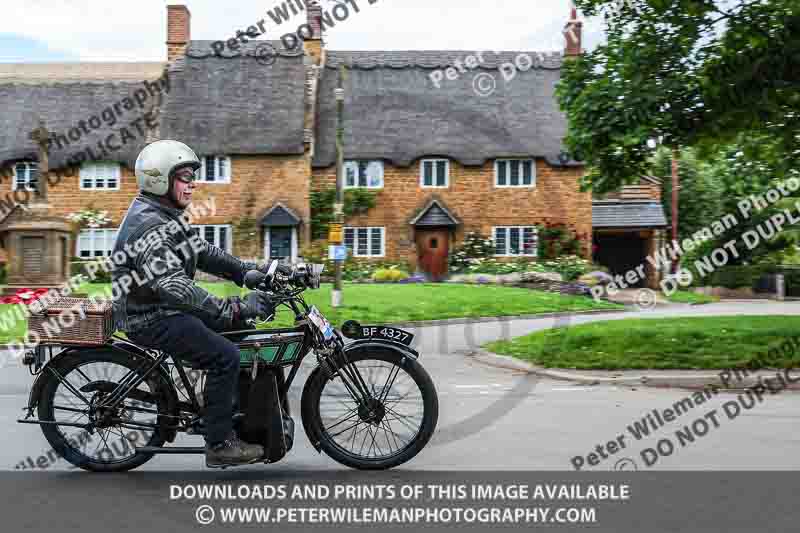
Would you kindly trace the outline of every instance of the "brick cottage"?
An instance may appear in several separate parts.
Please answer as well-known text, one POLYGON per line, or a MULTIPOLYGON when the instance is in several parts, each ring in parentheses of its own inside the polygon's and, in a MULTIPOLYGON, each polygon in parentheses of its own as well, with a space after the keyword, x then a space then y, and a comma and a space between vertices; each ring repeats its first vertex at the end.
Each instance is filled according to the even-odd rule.
MULTIPOLYGON (((312 4, 306 13, 314 36, 292 51, 276 41, 251 41, 234 50, 213 51, 211 41, 191 41, 191 16, 186 5, 167 6, 167 63, 0 64, 0 106, 5 120, 0 135, 0 170, 11 178, 0 182, 0 197, 20 188, 38 188, 37 147, 27 135, 42 121, 56 137, 49 150, 50 169, 67 175, 48 188, 49 214, 62 216, 89 208, 107 211, 112 223, 103 228, 81 230, 76 239, 75 256, 87 259, 108 254, 125 211, 137 190, 132 169, 139 149, 157 139, 177 139, 190 145, 203 160, 198 202, 213 197, 216 211, 196 220, 205 239, 240 256, 297 259, 311 240, 311 196, 335 186, 336 86, 343 66, 344 110, 345 186, 374 192, 375 207, 347 219, 344 236, 351 254, 359 258, 410 262, 412 267, 437 279, 445 273, 449 252, 471 231, 493 238, 498 257, 535 256, 538 225, 563 225, 581 239, 583 256, 591 257, 593 248, 614 271, 624 268, 658 245, 665 222, 657 186, 649 180, 612 198, 595 199, 593 243, 593 197, 578 186, 584 166, 564 156, 565 119, 553 96, 563 62, 580 53, 581 25, 574 11, 568 25, 576 39, 568 38, 564 53, 539 54, 533 67, 505 82, 498 68, 519 56, 519 52, 485 53, 477 69, 435 85, 430 73, 450 67, 470 53, 451 51, 334 51, 325 49, 320 26, 320 8, 312 4), (165 77, 169 80, 163 91, 151 90, 142 104, 113 107, 142 88, 142 82, 165 77), (489 73, 497 80, 494 92, 479 96, 473 83, 475 73, 489 73), (157 127, 136 131, 130 124, 145 113, 158 118, 157 127), (259 54, 267 43, 275 50, 273 58, 259 54), (76 165, 75 153, 91 154, 76 165), (125 138, 120 127, 132 128, 125 138)), ((658 274, 648 267, 648 283, 654 284, 658 274)))

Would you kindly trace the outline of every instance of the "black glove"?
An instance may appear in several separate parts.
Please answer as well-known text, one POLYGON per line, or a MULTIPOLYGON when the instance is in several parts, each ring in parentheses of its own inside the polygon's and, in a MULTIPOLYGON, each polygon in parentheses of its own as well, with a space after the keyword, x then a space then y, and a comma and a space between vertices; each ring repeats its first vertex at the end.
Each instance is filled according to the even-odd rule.
MULTIPOLYGON (((276 272, 284 276, 288 276, 292 274, 293 270, 292 267, 279 263, 276 268, 276 272)), ((267 273, 271 264, 271 261, 267 261, 256 269, 265 274, 267 273)))
POLYGON ((243 298, 237 298, 238 311, 234 321, 243 322, 255 318, 266 318, 274 314, 275 306, 267 294, 259 291, 252 291, 243 298))

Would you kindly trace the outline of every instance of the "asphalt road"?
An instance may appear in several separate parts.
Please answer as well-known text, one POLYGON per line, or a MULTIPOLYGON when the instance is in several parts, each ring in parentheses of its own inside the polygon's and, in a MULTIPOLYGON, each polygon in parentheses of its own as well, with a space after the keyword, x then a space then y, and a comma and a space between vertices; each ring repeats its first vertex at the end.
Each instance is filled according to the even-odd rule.
MULTIPOLYGON (((603 386, 577 386, 567 382, 539 379, 532 375, 479 364, 469 356, 472 348, 488 341, 550 327, 635 316, 631 313, 528 320, 511 320, 416 328, 420 360, 436 382, 440 404, 439 424, 433 440, 421 454, 401 468, 427 470, 572 470, 577 463, 585 470, 639 469, 694 470, 792 470, 800 468, 798 420, 800 413, 800 395, 792 392, 766 396, 746 410, 735 394, 721 394, 701 402, 695 399, 690 409, 685 402, 691 391, 603 386), (677 404, 684 405, 672 422, 663 421, 663 412, 677 404), (637 440, 635 422, 657 427, 637 440), (731 403, 740 402, 738 415, 731 403), (650 413, 654 422, 641 421, 650 413), (658 409, 662 422, 651 412, 658 409), (660 443, 661 455, 653 460, 660 443)), ((70 470, 68 463, 46 459, 49 447, 38 426, 18 424, 32 379, 26 368, 13 365, 0 369, 0 422, 3 426, 0 468, 11 471, 29 461, 35 465, 31 470, 70 470)), ((692 307, 678 306, 634 313, 642 317, 753 314, 798 314, 800 303, 753 302, 692 307)), ((346 468, 312 449, 296 414, 297 430, 294 451, 278 464, 243 467, 246 471, 264 468, 292 471, 314 471, 346 468)), ((205 470, 202 456, 161 455, 140 468, 148 470, 205 470)), ((311 358, 290 395, 294 414, 299 413, 299 395, 310 365, 311 358)), ((201 446, 201 437, 181 436, 176 444, 201 446)))

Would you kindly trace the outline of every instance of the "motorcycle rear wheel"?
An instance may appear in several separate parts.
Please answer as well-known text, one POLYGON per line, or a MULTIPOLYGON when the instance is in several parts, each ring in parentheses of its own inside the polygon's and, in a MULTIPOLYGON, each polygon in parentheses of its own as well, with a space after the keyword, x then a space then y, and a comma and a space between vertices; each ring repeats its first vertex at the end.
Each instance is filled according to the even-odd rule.
POLYGON ((385 470, 405 463, 420 453, 433 435, 438 419, 438 397, 432 380, 426 370, 414 358, 399 353, 392 349, 369 347, 348 352, 350 366, 355 365, 369 388, 372 398, 370 406, 359 408, 355 400, 342 382, 339 372, 330 380, 319 367, 309 378, 305 385, 302 397, 302 418, 308 434, 318 440, 320 448, 330 457, 343 465, 360 470, 385 470), (399 390, 393 391, 398 378, 408 383, 407 391, 397 383, 399 390), (418 417, 408 413, 416 407, 423 409, 418 417))
MULTIPOLYGON (((118 425, 97 429, 92 432, 77 427, 54 424, 41 425, 44 436, 57 454, 73 465, 85 470, 97 472, 119 472, 131 470, 150 460, 154 455, 137 453, 134 448, 144 446, 162 446, 165 440, 160 428, 146 429, 131 429, 118 425)), ((138 364, 126 355, 115 351, 75 352, 53 362, 53 369, 78 391, 92 382, 107 382, 114 383, 129 371, 138 369, 138 364)), ((50 371, 50 377, 43 387, 38 405, 39 420, 44 421, 87 423, 92 417, 91 408, 50 371)), ((148 401, 135 402, 126 397, 122 410, 118 414, 133 422, 143 422, 143 418, 148 417, 147 423, 155 423, 157 413, 142 413, 131 409, 142 408, 156 410, 160 414, 169 414, 165 395, 159 393, 159 387, 168 386, 154 371, 137 389, 151 395, 152 403, 148 401)), ((80 393, 90 404, 100 400, 98 391, 80 393)))

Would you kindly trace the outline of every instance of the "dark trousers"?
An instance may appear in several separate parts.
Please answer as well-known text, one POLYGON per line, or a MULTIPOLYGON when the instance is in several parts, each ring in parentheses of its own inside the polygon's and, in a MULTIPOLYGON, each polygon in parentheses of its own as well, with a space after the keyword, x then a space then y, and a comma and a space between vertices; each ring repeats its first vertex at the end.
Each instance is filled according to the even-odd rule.
POLYGON ((240 361, 239 349, 234 343, 210 329, 198 318, 185 314, 181 314, 168 317, 159 321, 147 329, 128 334, 132 341, 161 350, 197 369, 207 370, 206 385, 207 403, 204 417, 207 430, 206 441, 211 444, 219 443, 226 439, 231 431, 234 405, 238 394, 238 377, 240 361))

